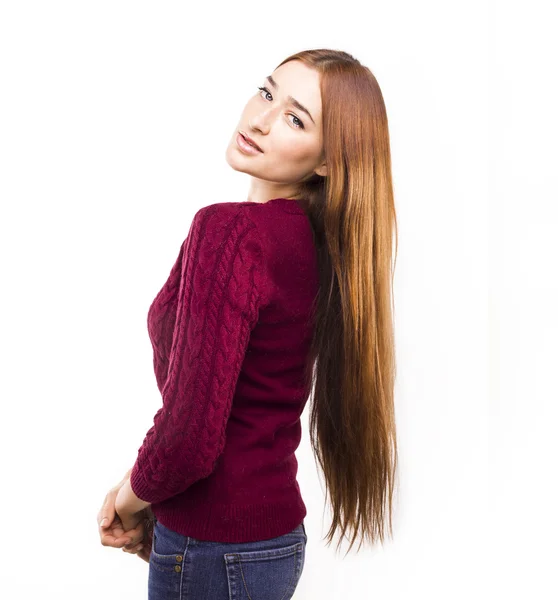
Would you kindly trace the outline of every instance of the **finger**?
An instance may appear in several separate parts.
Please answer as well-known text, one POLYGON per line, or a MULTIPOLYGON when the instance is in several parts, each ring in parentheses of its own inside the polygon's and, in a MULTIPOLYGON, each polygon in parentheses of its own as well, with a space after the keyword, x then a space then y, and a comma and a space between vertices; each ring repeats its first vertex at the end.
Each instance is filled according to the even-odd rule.
POLYGON ((134 528, 124 531, 121 536, 122 539, 127 538, 128 540, 127 545, 133 545, 143 541, 145 533, 145 528, 144 524, 141 520, 134 528))
POLYGON ((110 532, 104 533, 101 537, 101 545, 117 548, 121 548, 127 544, 129 544, 131 541, 129 537, 115 536, 112 532, 108 531, 110 532))
POLYGON ((102 507, 98 515, 98 521, 99 527, 106 529, 111 525, 114 520, 115 514, 115 502, 116 494, 111 490, 106 496, 102 507))
MULTIPOLYGON (((116 520, 109 529, 103 528, 100 533, 101 543, 106 546, 120 548, 126 544, 129 544, 133 541, 130 533, 125 531, 120 525, 116 525, 116 520)), ((134 540, 137 542, 142 541, 144 535, 140 535, 134 540)), ((135 533, 134 529, 129 532, 135 533)))
POLYGON ((138 553, 138 557, 148 563, 150 562, 150 552, 146 547, 139 552, 138 553))

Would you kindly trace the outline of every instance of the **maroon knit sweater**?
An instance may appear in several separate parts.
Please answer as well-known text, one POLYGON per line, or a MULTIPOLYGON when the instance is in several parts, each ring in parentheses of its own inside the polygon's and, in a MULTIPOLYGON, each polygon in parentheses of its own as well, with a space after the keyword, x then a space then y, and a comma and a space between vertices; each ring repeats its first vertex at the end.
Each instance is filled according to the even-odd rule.
POLYGON ((264 203, 248 202, 222 202, 205 206, 196 213, 168 279, 151 304, 147 317, 148 330, 153 349, 153 365, 162 403, 140 447, 131 474, 131 488, 140 499, 147 501, 158 520, 165 526, 185 536, 216 542, 248 542, 268 539, 288 533, 301 523, 307 513, 296 478, 298 465, 295 455, 301 436, 301 416, 310 392, 304 387, 304 368, 309 355, 311 336, 310 315, 318 288, 318 265, 310 221, 298 200, 275 198, 264 203))

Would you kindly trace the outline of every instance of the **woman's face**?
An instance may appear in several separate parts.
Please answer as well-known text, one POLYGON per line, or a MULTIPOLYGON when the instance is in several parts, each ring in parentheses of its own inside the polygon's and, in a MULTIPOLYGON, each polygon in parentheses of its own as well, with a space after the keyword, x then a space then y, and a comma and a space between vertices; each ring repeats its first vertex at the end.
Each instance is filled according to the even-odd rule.
POLYGON ((263 202, 276 197, 290 197, 294 192, 297 183, 310 177, 315 172, 325 177, 327 171, 323 160, 321 98, 319 86, 319 73, 298 60, 292 60, 278 67, 270 76, 259 83, 263 90, 257 89, 246 105, 226 150, 226 161, 236 171, 248 173, 252 178, 249 201, 263 202), (236 141, 240 130, 248 135, 263 151, 255 154, 245 153, 236 141), (309 111, 310 115, 298 106, 297 102, 309 111))

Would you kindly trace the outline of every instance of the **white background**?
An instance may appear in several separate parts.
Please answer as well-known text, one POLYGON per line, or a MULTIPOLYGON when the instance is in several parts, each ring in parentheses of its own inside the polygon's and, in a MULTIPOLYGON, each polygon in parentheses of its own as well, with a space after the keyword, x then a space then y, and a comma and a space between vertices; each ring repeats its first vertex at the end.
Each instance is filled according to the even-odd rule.
POLYGON ((250 178, 229 168, 223 154, 245 103, 284 57, 302 49, 328 47, 348 51, 370 68, 379 81, 388 110, 399 235, 395 293, 398 373, 396 400, 400 465, 392 541, 345 556, 323 542, 330 523, 322 480, 308 442, 308 405, 303 415, 298 479, 308 509, 306 562, 295 599, 558 599, 556 460, 558 293, 556 260, 558 247, 556 35, 549 2, 240 2, 217 4, 174 2, 29 2, 12 0, 0 4, 0 189, 2 405, 2 529, 0 595, 6 598, 98 599, 147 598, 147 562, 99 543, 96 514, 108 490, 131 466, 160 401, 152 368, 152 351, 146 331, 146 310, 168 274, 196 210, 215 201, 245 201, 250 178))

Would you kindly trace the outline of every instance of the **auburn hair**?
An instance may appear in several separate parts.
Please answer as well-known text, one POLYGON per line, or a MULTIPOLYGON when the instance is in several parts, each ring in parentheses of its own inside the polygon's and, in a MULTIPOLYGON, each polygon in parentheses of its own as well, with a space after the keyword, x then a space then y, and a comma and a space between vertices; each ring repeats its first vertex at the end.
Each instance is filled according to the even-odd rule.
POLYGON ((397 461, 397 449, 394 407, 394 388, 396 372, 393 310, 393 279, 397 249, 397 227, 392 180, 388 120, 382 93, 373 73, 347 52, 328 49, 312 49, 295 53, 281 62, 299 60, 320 73, 324 154, 328 174, 323 177, 315 173, 299 185, 295 196, 303 205, 311 223, 319 258, 320 284, 313 308, 313 341, 304 379, 311 395, 310 436, 312 447, 325 477, 326 495, 330 495, 333 519, 327 538, 328 546, 339 528, 343 537, 348 529, 352 534, 349 552, 357 536, 361 538, 357 552, 366 538, 373 544, 378 538, 383 542, 386 528, 392 538, 392 504, 397 461))

